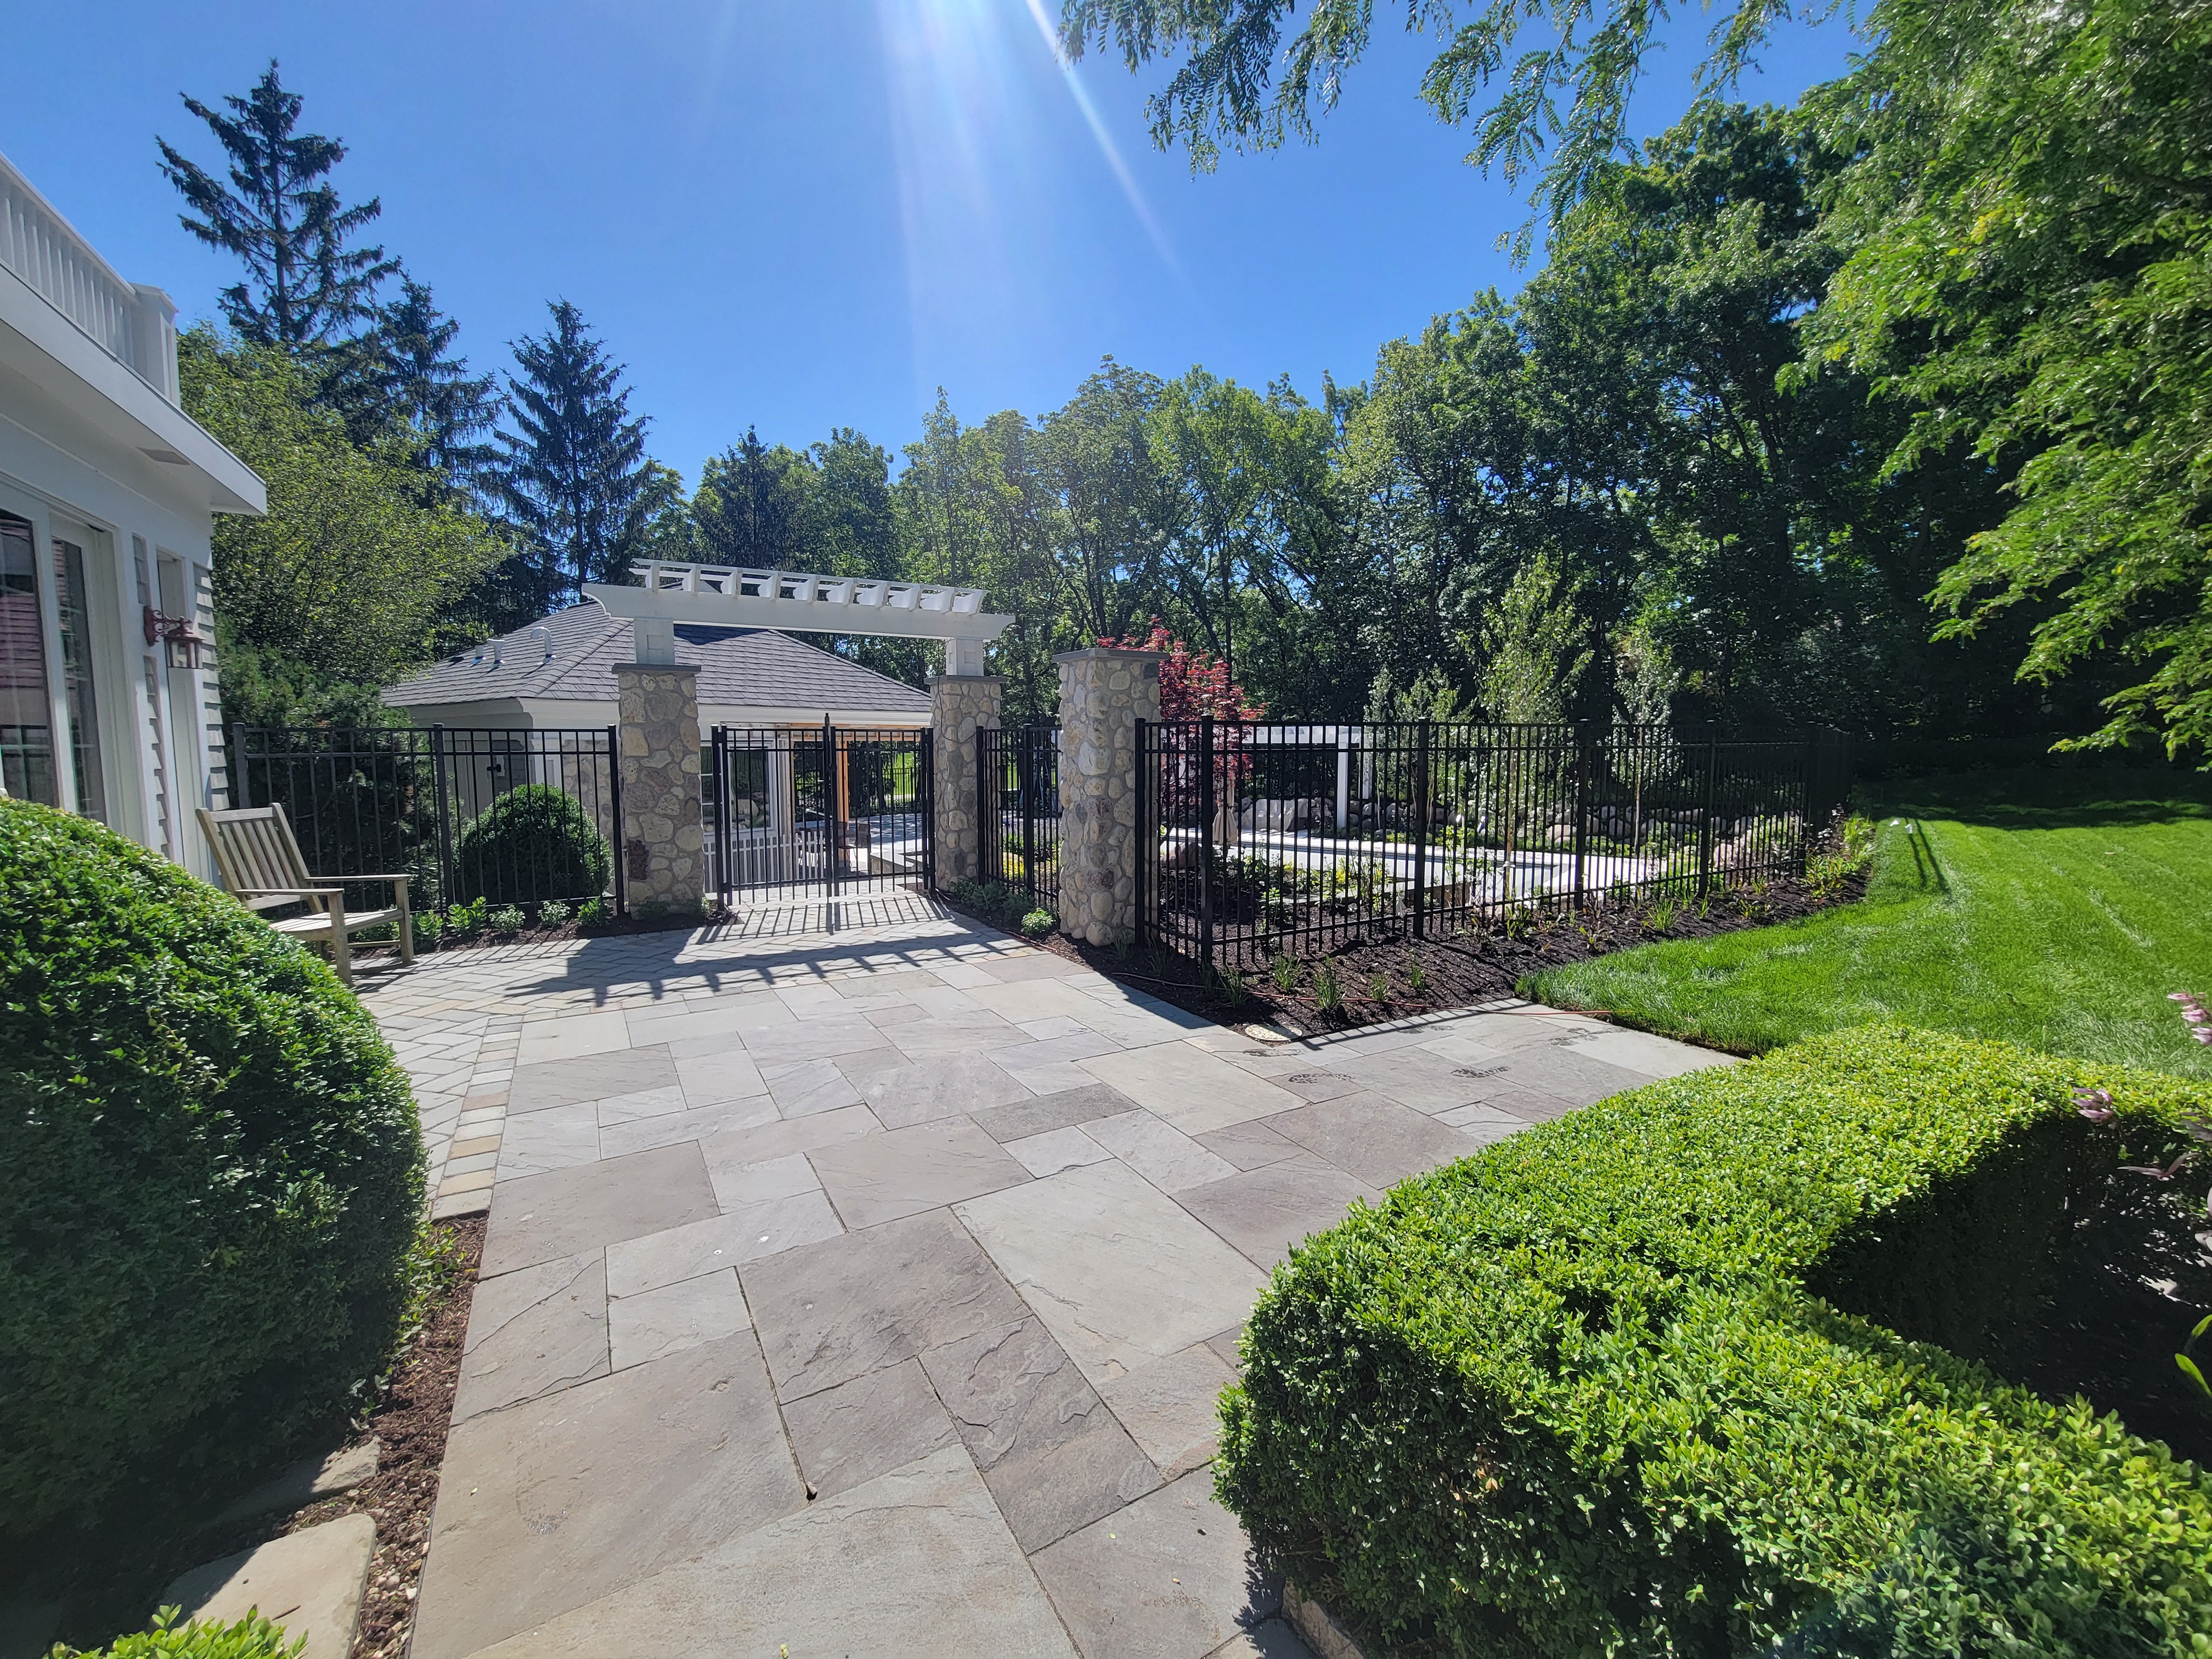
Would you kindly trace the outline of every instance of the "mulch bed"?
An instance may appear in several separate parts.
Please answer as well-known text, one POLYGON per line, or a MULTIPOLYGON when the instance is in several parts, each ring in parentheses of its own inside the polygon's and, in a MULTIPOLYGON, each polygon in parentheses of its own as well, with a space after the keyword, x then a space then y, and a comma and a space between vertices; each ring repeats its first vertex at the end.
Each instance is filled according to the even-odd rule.
POLYGON ((380 1402, 344 1443, 380 1441, 379 1472, 360 1486, 289 1513, 279 1510, 216 1526, 206 1520, 245 1487, 213 1493, 146 1489, 138 1505, 121 1505, 116 1518, 100 1528, 33 1541, 0 1568, 0 1613, 11 1600, 27 1607, 58 1601, 62 1634, 76 1647, 98 1647, 125 1630, 143 1628, 163 1589, 185 1571, 350 1512, 365 1511, 375 1520, 378 1539, 352 1659, 396 1659, 406 1650, 486 1223, 480 1216, 438 1224, 457 1243, 460 1268, 393 1374, 380 1402))
MULTIPOLYGON (((1511 936, 1493 926, 1468 929, 1444 939, 1372 939, 1339 949, 1328 956, 1341 985, 1341 1006, 1324 1012, 1311 987, 1313 960, 1306 960, 1296 988, 1285 992, 1258 963, 1230 978, 1205 973, 1194 960, 1162 949, 1090 946, 1056 933, 1032 943, 1193 1013, 1222 1023, 1262 1023, 1302 1036, 1346 1030, 1511 997, 1527 975, 1662 939, 1703 938, 1795 920, 1862 896, 1866 883, 1863 872, 1822 893, 1796 878, 1773 880, 1756 892, 1717 889, 1708 906, 1678 908, 1663 934, 1653 929, 1650 908, 1606 904, 1540 916, 1511 936), (1418 960, 1426 981, 1421 995, 1407 990, 1407 963, 1418 960), (1377 975, 1386 979, 1382 999, 1372 995, 1377 975)), ((939 894, 949 907, 994 927, 1010 928, 1019 919, 975 911, 939 894)))
POLYGON ((361 1436, 380 1442, 379 1473, 359 1487, 298 1512, 276 1529, 284 1534, 356 1511, 367 1511, 375 1522, 378 1540, 356 1632, 352 1659, 398 1659, 408 1644, 459 1370, 487 1218, 478 1215, 443 1224, 457 1244, 464 1263, 455 1282, 428 1319, 361 1436))

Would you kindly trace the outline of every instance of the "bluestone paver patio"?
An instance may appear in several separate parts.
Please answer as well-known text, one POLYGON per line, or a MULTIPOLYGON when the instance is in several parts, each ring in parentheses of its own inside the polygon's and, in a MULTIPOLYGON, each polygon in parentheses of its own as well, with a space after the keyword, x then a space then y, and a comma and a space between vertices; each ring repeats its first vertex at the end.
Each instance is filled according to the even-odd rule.
POLYGON ((1234 1376, 1238 1332, 1270 1266, 1352 1202, 1538 1121, 1718 1056, 1528 1005, 1511 1004, 1301 1043, 1213 1025, 915 897, 759 912, 737 928, 438 956, 366 988, 405 1061, 434 1082, 429 1136, 447 1213, 490 1197, 489 1224, 414 1635, 414 1657, 703 1655, 1297 1656, 1306 1651, 1279 1619, 1280 1591, 1211 1493, 1215 1397, 1234 1376))

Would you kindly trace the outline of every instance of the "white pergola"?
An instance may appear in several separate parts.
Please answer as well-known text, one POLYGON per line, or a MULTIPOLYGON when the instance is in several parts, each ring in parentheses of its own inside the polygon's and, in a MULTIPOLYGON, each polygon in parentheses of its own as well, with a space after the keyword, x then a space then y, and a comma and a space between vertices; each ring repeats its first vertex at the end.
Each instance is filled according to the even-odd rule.
POLYGON ((611 615, 631 621, 638 663, 674 663, 675 628, 678 623, 937 640, 945 642, 945 674, 974 678, 983 675, 985 648, 1014 620, 1010 615, 987 611, 984 589, 656 561, 633 566, 641 585, 585 584, 584 592, 611 615))

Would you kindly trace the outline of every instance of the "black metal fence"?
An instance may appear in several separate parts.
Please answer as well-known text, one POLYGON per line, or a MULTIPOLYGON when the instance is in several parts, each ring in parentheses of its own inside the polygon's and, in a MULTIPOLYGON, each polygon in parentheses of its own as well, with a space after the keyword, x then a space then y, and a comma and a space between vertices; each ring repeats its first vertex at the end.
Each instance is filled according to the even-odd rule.
POLYGON ((1825 729, 1740 735, 1656 726, 1483 725, 1431 722, 1346 725, 1249 724, 1208 720, 1139 725, 1138 899, 1143 939, 1224 967, 1252 968, 1280 955, 1316 955, 1364 941, 1440 937, 1520 912, 1611 902, 1699 902, 1714 890, 1801 873, 1813 839, 1842 806, 1850 787, 1851 744, 1846 734, 1825 729))
MULTIPOLYGON (((232 728, 232 774, 239 806, 283 805, 312 873, 339 883, 376 872, 412 872, 415 908, 441 913, 481 899, 488 906, 522 908, 606 897, 622 909, 623 874, 613 852, 622 809, 613 729, 258 727, 241 725, 232 728)), ((349 894, 349 904, 385 902, 364 890, 349 894)))
POLYGON ((704 770, 706 824, 713 886, 726 903, 741 892, 780 890, 794 897, 828 896, 934 881, 934 823, 930 805, 932 738, 927 730, 843 728, 826 724, 820 728, 712 728, 704 770))
POLYGON ((1059 911, 1061 838, 1058 726, 1048 724, 1028 724, 1010 728, 978 730, 978 815, 981 878, 1025 892, 1035 907, 1059 911))

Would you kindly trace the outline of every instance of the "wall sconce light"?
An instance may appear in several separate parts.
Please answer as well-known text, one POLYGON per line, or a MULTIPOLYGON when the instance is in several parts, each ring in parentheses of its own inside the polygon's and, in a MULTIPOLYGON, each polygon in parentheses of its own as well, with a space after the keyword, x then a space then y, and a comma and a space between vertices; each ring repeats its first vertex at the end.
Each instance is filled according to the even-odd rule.
POLYGON ((197 634, 189 618, 167 616, 149 605, 143 610, 144 638, 149 646, 164 642, 169 667, 197 671, 201 665, 200 648, 206 641, 197 634))

